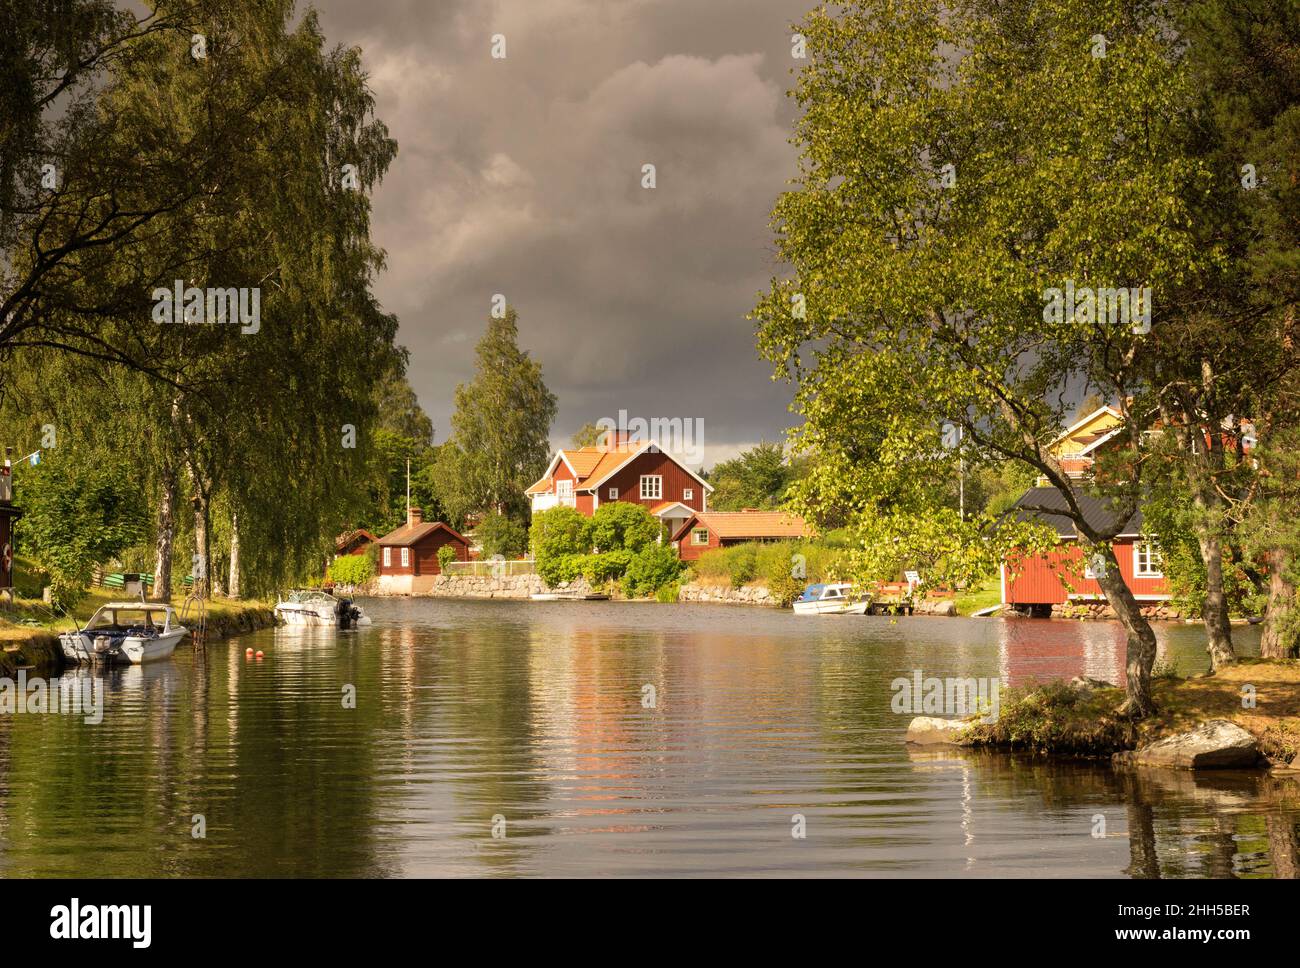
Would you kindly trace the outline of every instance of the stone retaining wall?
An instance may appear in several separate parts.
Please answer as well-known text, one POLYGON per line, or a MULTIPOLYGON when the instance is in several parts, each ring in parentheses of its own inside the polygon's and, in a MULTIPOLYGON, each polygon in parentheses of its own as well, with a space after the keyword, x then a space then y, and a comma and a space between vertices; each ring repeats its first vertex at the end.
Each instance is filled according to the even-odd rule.
POLYGON ((737 589, 726 585, 705 585, 691 583, 682 585, 679 592, 679 602, 752 605, 771 607, 779 607, 780 603, 773 598, 764 584, 750 584, 737 589))
POLYGON ((437 597, 449 597, 487 599, 528 599, 532 594, 545 593, 582 597, 594 592, 585 578, 579 577, 572 582, 562 583, 553 588, 547 586, 538 575, 529 575, 494 577, 481 576, 437 575, 428 594, 437 597))
MULTIPOLYGON (((1117 616, 1109 604, 1102 602, 1073 602, 1053 605, 1051 611, 1052 618, 1058 618, 1101 620, 1116 620, 1117 616)), ((1183 614, 1169 602, 1154 602, 1141 605, 1141 614, 1149 620, 1179 620, 1190 617, 1183 614)))

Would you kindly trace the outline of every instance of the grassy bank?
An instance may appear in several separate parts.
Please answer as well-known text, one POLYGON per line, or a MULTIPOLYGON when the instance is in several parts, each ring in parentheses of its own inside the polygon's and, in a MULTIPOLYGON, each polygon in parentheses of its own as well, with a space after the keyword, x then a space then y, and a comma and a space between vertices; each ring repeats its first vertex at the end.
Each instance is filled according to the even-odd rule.
POLYGON ((1159 710, 1154 716, 1136 723, 1114 714, 1125 698, 1121 688, 1099 688, 1080 692, 1062 681, 1031 689, 1010 691, 1001 698, 998 721, 991 724, 974 724, 963 738, 972 745, 1058 754, 1107 757, 1116 752, 1134 749, 1171 735, 1190 730, 1211 719, 1227 719, 1255 735, 1261 751, 1274 763, 1289 762, 1300 752, 1300 660, 1245 659, 1213 675, 1184 679, 1163 676, 1153 681, 1153 694, 1159 710), (1253 687, 1255 708, 1243 708, 1244 687, 1253 687))
MULTIPOLYGON (((57 671, 62 665, 62 657, 57 638, 58 633, 83 624, 100 607, 107 602, 124 600, 121 589, 92 588, 70 615, 54 616, 46 605, 38 599, 19 598, 0 613, 0 676, 12 677, 20 666, 30 666, 42 674, 57 671)), ((217 599, 208 601, 206 613, 208 639, 216 639, 275 625, 275 618, 272 604, 255 601, 217 599)), ((174 600, 178 613, 183 601, 174 600)))

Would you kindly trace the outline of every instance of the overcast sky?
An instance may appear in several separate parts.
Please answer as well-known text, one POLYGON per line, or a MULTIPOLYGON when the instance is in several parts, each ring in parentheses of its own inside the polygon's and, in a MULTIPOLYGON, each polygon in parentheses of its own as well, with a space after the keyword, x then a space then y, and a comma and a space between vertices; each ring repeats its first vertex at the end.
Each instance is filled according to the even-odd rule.
POLYGON ((776 439, 790 423, 788 386, 770 381, 770 366, 758 359, 747 313, 777 267, 767 221, 774 199, 794 172, 795 150, 788 144, 793 116, 790 27, 812 4, 807 0, 316 0, 328 40, 362 47, 380 117, 399 143, 399 154, 374 198, 374 238, 388 251, 389 267, 376 286, 379 299, 401 319, 400 338, 411 350, 410 378, 442 441, 448 433, 454 385, 472 377, 474 345, 485 327, 493 293, 503 293, 520 314, 520 343, 538 359, 560 406, 552 438, 564 442, 581 424, 628 410, 630 416, 702 418, 708 465, 761 438, 776 439), (641 168, 648 162, 657 167, 657 188, 641 188, 641 168), (506 36, 506 59, 490 56, 494 33, 506 36))

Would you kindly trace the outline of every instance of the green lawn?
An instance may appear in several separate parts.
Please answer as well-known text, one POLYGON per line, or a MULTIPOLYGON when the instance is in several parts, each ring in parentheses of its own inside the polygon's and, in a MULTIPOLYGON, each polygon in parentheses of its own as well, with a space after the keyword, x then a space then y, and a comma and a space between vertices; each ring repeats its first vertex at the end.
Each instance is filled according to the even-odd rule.
POLYGON ((982 585, 958 593, 956 599, 957 610, 959 615, 970 615, 975 612, 1001 602, 1000 580, 990 580, 982 585))

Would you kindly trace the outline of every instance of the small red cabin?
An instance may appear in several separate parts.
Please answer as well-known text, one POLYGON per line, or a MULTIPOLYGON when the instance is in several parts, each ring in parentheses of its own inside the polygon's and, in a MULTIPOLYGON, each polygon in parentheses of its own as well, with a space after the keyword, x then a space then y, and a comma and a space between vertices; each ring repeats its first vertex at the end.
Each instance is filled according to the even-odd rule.
MULTIPOLYGON (((1058 536, 1058 546, 1045 555, 1010 557, 1001 567, 1002 598, 1003 604, 1048 613, 1053 605, 1105 601, 1105 596, 1087 564, 1073 520, 1065 515, 1050 513, 1055 509, 1065 510, 1065 499, 1055 487, 1035 487, 1024 493, 1012 510, 1019 520, 1038 520, 1054 528, 1058 536)), ((1170 598, 1169 585, 1163 573, 1158 545, 1142 532, 1142 517, 1140 509, 1121 529, 1112 544, 1123 578, 1139 603, 1165 602, 1170 598)), ((1086 519, 1100 528, 1104 527, 1109 513, 1101 500, 1086 494, 1077 494, 1076 498, 1086 519)))
POLYGON ((420 508, 410 508, 407 523, 379 539, 378 584, 380 593, 393 594, 409 594, 427 591, 432 588, 434 578, 442 572, 437 553, 445 544, 455 548, 456 560, 469 561, 469 540, 443 522, 424 522, 420 508))

